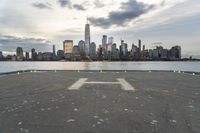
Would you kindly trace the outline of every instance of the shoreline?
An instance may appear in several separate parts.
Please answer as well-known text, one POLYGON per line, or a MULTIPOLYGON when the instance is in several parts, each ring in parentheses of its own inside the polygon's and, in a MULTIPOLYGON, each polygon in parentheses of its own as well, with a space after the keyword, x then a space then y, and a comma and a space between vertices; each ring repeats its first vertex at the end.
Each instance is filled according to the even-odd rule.
POLYGON ((147 60, 141 61, 143 60, 139 60, 135 61, 137 60, 131 61, 110 61, 106 60, 100 61, 66 61, 62 60, 58 61, 10 61, 12 60, 4 61, 0 61, 1 62, 91 62, 89 63, 96 62, 200 62, 200 59, 196 59, 198 60, 170 60, 172 61, 168 60, 147 60))

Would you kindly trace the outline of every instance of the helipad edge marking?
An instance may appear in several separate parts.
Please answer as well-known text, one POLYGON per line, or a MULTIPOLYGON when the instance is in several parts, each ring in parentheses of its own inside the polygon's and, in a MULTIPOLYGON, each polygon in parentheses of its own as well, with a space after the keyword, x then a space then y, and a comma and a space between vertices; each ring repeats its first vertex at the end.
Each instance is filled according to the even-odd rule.
POLYGON ((80 78, 80 79, 73 84, 73 85, 68 88, 70 90, 79 90, 79 89, 83 84, 84 86, 85 81, 86 83, 87 78, 80 78))
POLYGON ((130 91, 135 91, 135 88, 124 79, 121 79, 119 78, 117 79, 124 89, 124 90, 128 91, 132 90, 130 91))

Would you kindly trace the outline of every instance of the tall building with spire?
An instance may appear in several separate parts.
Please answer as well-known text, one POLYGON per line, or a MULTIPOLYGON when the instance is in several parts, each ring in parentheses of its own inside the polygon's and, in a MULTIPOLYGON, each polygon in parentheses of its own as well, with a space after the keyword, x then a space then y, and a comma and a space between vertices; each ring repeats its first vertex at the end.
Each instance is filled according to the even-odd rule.
POLYGON ((90 42, 90 26, 88 22, 88 17, 87 19, 87 24, 85 26, 85 52, 86 56, 89 56, 90 42))

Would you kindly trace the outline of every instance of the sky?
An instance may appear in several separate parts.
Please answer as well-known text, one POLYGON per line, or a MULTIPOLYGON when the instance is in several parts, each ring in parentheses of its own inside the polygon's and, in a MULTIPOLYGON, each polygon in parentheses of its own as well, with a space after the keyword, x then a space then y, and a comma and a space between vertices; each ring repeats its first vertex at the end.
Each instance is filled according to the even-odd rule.
POLYGON ((62 42, 65 40, 74 40, 74 45, 77 45, 79 40, 84 40, 84 30, 87 16, 90 25, 91 35, 91 41, 96 43, 97 45, 101 44, 102 35, 106 35, 109 37, 114 37, 114 41, 119 47, 121 38, 129 45, 129 50, 133 42, 136 46, 138 43, 138 39, 141 39, 143 44, 145 44, 147 48, 155 48, 156 45, 161 45, 165 48, 169 48, 175 45, 180 45, 182 48, 182 52, 183 56, 189 56, 200 57, 200 0, 14 0, 0 0, 0 51, 4 51, 4 54, 8 54, 16 51, 17 46, 23 47, 24 51, 30 51, 32 47, 39 51, 52 51, 52 45, 56 45, 56 49, 62 49, 62 42))

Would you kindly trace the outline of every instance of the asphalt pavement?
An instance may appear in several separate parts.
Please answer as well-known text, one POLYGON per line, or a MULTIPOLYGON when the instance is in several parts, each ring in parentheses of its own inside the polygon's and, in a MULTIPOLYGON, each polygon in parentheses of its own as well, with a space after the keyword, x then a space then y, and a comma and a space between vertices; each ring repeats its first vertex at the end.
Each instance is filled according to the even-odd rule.
POLYGON ((8 75, 0 75, 0 133, 200 133, 200 76, 190 74, 159 71, 108 71, 40 71, 36 72, 14 73, 8 75))

